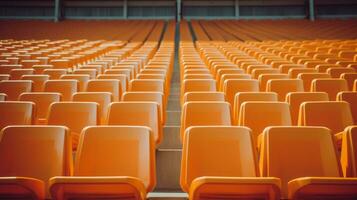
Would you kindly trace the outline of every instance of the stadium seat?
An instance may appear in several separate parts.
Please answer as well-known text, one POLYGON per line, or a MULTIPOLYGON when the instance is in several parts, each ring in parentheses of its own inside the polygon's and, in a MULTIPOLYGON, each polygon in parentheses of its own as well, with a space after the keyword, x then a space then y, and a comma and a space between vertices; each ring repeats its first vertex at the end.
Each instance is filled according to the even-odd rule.
POLYGON ((351 111, 349 103, 345 102, 341 102, 331 101, 330 102, 324 101, 316 101, 312 102, 305 102, 301 104, 299 112, 299 117, 298 126, 325 126, 331 130, 333 134, 337 134, 341 132, 348 126, 353 125, 353 120, 351 111))
POLYGON ((110 104, 108 116, 107 121, 107 125, 115 125, 138 126, 146 126, 150 128, 153 134, 155 143, 160 144, 163 138, 162 128, 161 121, 159 106, 157 103, 153 102, 114 102, 110 104))
POLYGON ((147 192, 152 191, 156 183, 155 160, 155 144, 150 129, 146 127, 136 126, 91 126, 84 129, 80 139, 75 163, 73 176, 57 176, 49 179, 51 195, 55 199, 67 200, 75 198, 84 199, 136 199, 145 200, 147 192))
POLYGON ((60 79, 61 76, 65 74, 67 74, 68 71, 65 69, 45 69, 44 71, 43 69, 43 74, 48 75, 49 75, 49 76, 51 80, 55 80, 60 79))
POLYGON ((0 199, 38 199, 40 200, 49 199, 50 197, 47 187, 49 178, 56 176, 68 176, 72 174, 72 162, 71 137, 68 128, 61 126, 9 126, 1 131, 0 150, 0 199))
POLYGON ((35 115, 34 123, 37 124, 42 124, 42 125, 46 124, 47 120, 47 116, 49 111, 50 105, 55 102, 60 102, 61 100, 61 95, 60 93, 40 92, 33 92, 31 93, 22 93, 19 98, 20 101, 26 101, 33 102, 35 105, 35 115))
POLYGON ((329 98, 327 93, 323 92, 291 92, 287 94, 286 98, 286 102, 289 103, 290 107, 292 123, 293 125, 297 125, 298 124, 299 112, 300 107, 302 103, 309 101, 329 101, 329 98))
POLYGON ((106 119, 108 114, 109 106, 112 101, 113 98, 111 93, 107 92, 78 92, 73 95, 73 101, 76 102, 94 102, 98 104, 98 112, 99 120, 98 124, 102 125, 106 124, 106 119))
POLYGON ((72 101, 73 94, 78 91, 78 81, 76 80, 49 80, 45 82, 44 91, 45 92, 51 92, 60 93, 62 96, 62 101, 72 101))
POLYGON ((337 94, 337 101, 344 101, 349 103, 353 119, 355 125, 356 124, 357 126, 357 92, 341 92, 337 94))
POLYGON ((7 101, 2 101, 4 102, 0 102, 0 130, 9 125, 29 125, 34 124, 35 114, 35 104, 31 102, 8 101, 7 101))
POLYGON ((120 101, 121 99, 122 94, 120 81, 119 80, 111 79, 91 79, 93 80, 89 80, 87 86, 87 92, 108 92, 112 94, 113 100, 114 101, 120 101))
POLYGON ((226 126, 230 126, 232 123, 230 109, 230 104, 226 102, 199 101, 192 102, 186 102, 183 106, 181 116, 181 128, 180 133, 181 137, 181 141, 184 141, 184 136, 185 130, 191 126, 219 125, 226 126))
POLYGON ((186 79, 188 80, 183 80, 181 88, 181 103, 183 104, 184 97, 185 93, 190 92, 215 92, 216 90, 216 82, 215 80, 205 79, 186 79))
POLYGON ((287 199, 316 199, 316 197, 323 199, 352 199, 356 197, 357 193, 357 178, 341 178, 341 173, 333 137, 329 129, 322 127, 270 127, 265 129, 262 138, 262 147, 260 155, 260 169, 262 177, 276 177, 281 179, 282 183, 282 198, 287 199))
POLYGON ((30 75, 34 73, 34 70, 32 69, 13 69, 12 71, 11 69, 10 76, 10 80, 21 80, 22 76, 25 75, 30 75))
POLYGON ((304 91, 303 82, 302 80, 296 79, 272 79, 274 80, 270 80, 267 82, 266 91, 269 92, 274 92, 278 94, 278 100, 281 101, 285 101, 286 97, 286 95, 290 92, 302 92, 304 91))
POLYGON ((357 159, 356 155, 357 141, 357 127, 355 124, 354 126, 350 126, 346 127, 342 134, 342 138, 341 157, 340 161, 342 169, 342 170, 344 177, 357 177, 357 159))
POLYGON ((27 92, 31 92, 32 90, 32 81, 24 80, 2 80, 4 81, 0 81, 0 93, 5 93, 7 96, 7 100, 10 101, 17 101, 21 93, 27 92))
POLYGON ((185 191, 189 193, 189 199, 195 200, 208 199, 253 199, 258 198, 276 200, 280 199, 280 180, 272 177, 260 177, 257 168, 256 154, 249 128, 244 127, 226 126, 192 126, 186 130, 183 146, 180 181, 181 188, 185 191))
POLYGON ((235 96, 234 102, 233 113, 233 123, 234 125, 238 125, 238 121, 240 112, 241 105, 245 102, 256 101, 267 101, 276 102, 278 101, 278 97, 277 93, 273 92, 238 92, 235 96))
POLYGON ((78 82, 78 92, 82 92, 86 91, 88 82, 90 78, 90 76, 89 75, 77 74, 65 74, 60 77, 60 79, 69 80, 77 80, 78 82))
POLYGON ((300 73, 297 77, 297 78, 302 80, 304 85, 304 91, 306 91, 307 92, 311 90, 311 86, 312 82, 314 79, 318 79, 331 78, 331 76, 329 74, 325 73, 300 73))
POLYGON ((131 80, 129 86, 129 91, 140 92, 159 92, 164 93, 164 81, 162 80, 153 80, 133 79, 135 80, 131 80))
POLYGON ((161 119, 160 120, 163 126, 165 124, 166 120, 166 106, 164 103, 164 96, 162 93, 158 92, 127 92, 123 94, 123 101, 134 101, 138 102, 142 101, 147 102, 154 102, 158 104, 159 106, 161 119))
POLYGON ((254 143, 259 150, 260 147, 260 135, 266 127, 271 126, 291 126, 292 123, 291 120, 289 104, 282 102, 260 102, 248 101, 241 104, 238 121, 238 126, 245 126, 249 127, 252 131, 252 136, 254 143))
POLYGON ((258 77, 260 91, 265 92, 266 90, 267 84, 269 80, 278 79, 289 79, 289 76, 286 74, 263 74, 258 77))
POLYGON ((28 80, 32 81, 32 92, 43 92, 44 88, 44 85, 47 80, 49 80, 49 76, 47 75, 40 75, 34 74, 36 75, 23 75, 21 79, 22 80, 28 80))
POLYGON ((357 73, 345 73, 341 74, 340 78, 343 79, 345 79, 346 80, 348 85, 348 89, 351 91, 353 91, 353 85, 355 80, 357 80, 357 73))
POLYGON ((337 67, 335 68, 329 68, 327 71, 327 72, 331 77, 332 78, 340 78, 341 75, 345 73, 355 73, 355 70, 351 68, 341 67, 337 67))
POLYGON ((72 142, 72 146, 75 151, 77 148, 79 137, 82 130, 84 128, 87 126, 91 126, 98 125, 99 118, 98 113, 98 104, 93 102, 56 102, 51 104, 48 116, 47 125, 56 125, 65 126, 69 128, 71 133, 72 142))
POLYGON ((223 92, 186 92, 184 96, 184 98, 183 103, 195 101, 225 101, 225 97, 223 92))
POLYGON ((348 91, 348 88, 347 81, 343 79, 316 79, 312 81, 311 88, 311 92, 324 92, 328 93, 330 101, 331 100, 335 100, 338 93, 344 91, 348 91))
POLYGON ((239 92, 258 92, 259 90, 259 83, 257 80, 251 79, 246 79, 248 80, 242 79, 229 79, 224 82, 223 90, 226 96, 226 97, 227 102, 234 106, 234 101, 235 95, 239 92))

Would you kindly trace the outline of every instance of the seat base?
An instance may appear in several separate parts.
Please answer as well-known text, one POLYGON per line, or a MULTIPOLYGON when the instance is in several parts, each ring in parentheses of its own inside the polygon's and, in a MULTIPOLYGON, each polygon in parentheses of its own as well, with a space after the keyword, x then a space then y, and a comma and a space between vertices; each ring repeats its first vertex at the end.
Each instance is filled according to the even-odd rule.
POLYGON ((42 181, 37 179, 25 177, 0 177, 0 199, 45 199, 45 183, 42 181))
POLYGON ((193 180, 190 187, 189 198, 190 200, 197 199, 263 199, 276 200, 280 199, 280 188, 281 184, 280 179, 267 177, 268 178, 254 177, 200 177, 193 180))
POLYGON ((113 199, 146 199, 146 189, 143 183, 138 179, 133 177, 121 176, 104 176, 88 177, 86 176, 80 177, 55 177, 51 178, 49 183, 50 187, 50 191, 53 198, 56 199, 66 200, 67 199, 96 199, 100 198, 113 199))
POLYGON ((357 178, 347 178, 325 177, 305 177, 303 178, 298 178, 293 180, 288 183, 288 198, 291 199, 339 199, 339 200, 343 199, 347 200, 348 199, 357 199, 357 178))

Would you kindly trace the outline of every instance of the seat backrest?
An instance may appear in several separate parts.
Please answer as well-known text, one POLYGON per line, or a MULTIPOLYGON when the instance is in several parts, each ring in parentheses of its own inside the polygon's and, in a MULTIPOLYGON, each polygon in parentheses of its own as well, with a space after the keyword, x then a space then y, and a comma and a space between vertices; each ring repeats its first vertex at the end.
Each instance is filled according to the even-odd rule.
POLYGON ((136 92, 142 91, 159 92, 164 93, 164 80, 154 79, 135 79, 130 81, 129 91, 138 91, 136 92))
POLYGON ((353 126, 346 127, 343 133, 342 137, 341 158, 340 162, 341 164, 342 170, 344 177, 357 177, 357 126, 355 125, 353 126))
POLYGON ((87 85, 87 92, 107 92, 111 93, 113 97, 113 101, 120 101, 122 94, 121 88, 120 85, 121 85, 119 80, 113 79, 92 79, 91 81, 90 79, 87 85))
POLYGON ((223 90, 226 96, 226 98, 227 102, 231 104, 233 107, 234 103, 234 100, 236 93, 241 92, 259 92, 259 83, 257 80, 251 79, 229 79, 224 82, 223 90))
POLYGON ((55 102, 60 102, 61 100, 61 95, 60 93, 40 92, 34 92, 30 93, 22 93, 19 98, 20 101, 27 101, 32 102, 34 103, 36 108, 35 110, 36 114, 35 113, 36 118, 35 121, 36 125, 42 123, 39 121, 46 119, 49 111, 50 105, 55 102))
POLYGON ((325 101, 315 101, 313 102, 305 102, 301 104, 299 112, 299 116, 298 125, 303 126, 324 126, 330 129, 334 135, 335 134, 341 132, 345 129, 345 127, 349 126, 353 124, 353 120, 351 110, 349 105, 347 102, 325 101))
POLYGON ((61 126, 8 126, 2 130, 0 140, 0 177, 26 177, 35 178, 44 181, 46 184, 50 177, 59 176, 71 176, 73 171, 72 166, 72 159, 71 138, 68 128, 61 126))
POLYGON ((129 84, 128 80, 126 76, 121 74, 99 74, 97 77, 97 79, 116 79, 120 81, 121 91, 123 93, 125 93, 128 89, 128 84, 129 84))
POLYGON ((232 79, 250 79, 252 78, 251 75, 247 74, 224 74, 218 79, 218 83, 217 85, 219 86, 218 90, 221 91, 223 91, 224 84, 225 80, 232 79))
POLYGON ((238 124, 240 110, 241 106, 244 102, 253 101, 269 101, 274 102, 278 101, 278 97, 277 93, 273 92, 240 92, 235 95, 235 97, 233 111, 233 124, 236 125, 238 124))
POLYGON ((7 100, 12 101, 17 101, 20 95, 25 92, 31 92, 32 90, 32 81, 26 80, 2 80, 4 81, 0 81, 0 93, 5 93, 7 96, 7 100))
POLYGON ((201 126, 216 125, 229 126, 232 124, 230 110, 230 104, 226 102, 221 102, 198 101, 194 102, 186 102, 183 106, 181 117, 181 141, 183 141, 185 130, 191 126, 201 126))
POLYGON ((158 92, 127 92, 123 94, 123 101, 135 101, 154 102, 158 104, 159 106, 161 119, 160 120, 163 125, 164 125, 165 121, 166 111, 166 107, 164 103, 164 96, 162 93, 158 92))
POLYGON ((79 143, 74 170, 74 176, 129 176, 141 179, 149 192, 154 188, 156 182, 155 155, 155 145, 152 133, 149 128, 140 126, 92 126, 84 129, 79 143))
POLYGON ((225 97, 223 92, 186 92, 184 96, 184 101, 183 103, 194 101, 225 101, 225 97))
POLYGON ((73 94, 78 91, 78 81, 76 80, 49 80, 45 82, 44 92, 56 92, 61 94, 62 96, 62 101, 72 101, 73 94))
POLYGON ((266 87, 269 80, 278 79, 289 79, 289 76, 286 74, 261 74, 258 78, 259 83, 260 91, 266 91, 266 87))
POLYGON ((302 80, 304 85, 304 90, 306 91, 310 91, 312 82, 315 79, 332 78, 331 77, 329 74, 325 73, 300 73, 297 77, 297 78, 302 80))
POLYGON ((183 80, 181 90, 181 102, 183 102, 183 99, 186 92, 205 92, 209 91, 212 92, 216 91, 216 81, 212 79, 186 79, 188 80, 183 80))
POLYGON ((0 101, 6 101, 7 97, 8 96, 4 93, 0 93, 0 101))
POLYGON ((340 78, 344 79, 346 80, 348 85, 348 89, 351 91, 353 91, 353 85, 355 80, 357 80, 357 72, 353 73, 345 73, 341 74, 340 78))
POLYGON ((44 69, 43 72, 43 74, 48 75, 49 75, 51 80, 61 79, 60 78, 61 76, 65 74, 67 74, 67 70, 65 69, 44 69))
POLYGON ((35 115, 35 104, 31 102, 8 101, 3 101, 5 102, 0 102, 0 130, 5 127, 9 125, 30 125, 34 123, 35 115))
POLYGON ((94 79, 97 75, 97 70, 95 69, 77 69, 73 71, 73 74, 82 75, 89 75, 90 77, 90 79, 94 79))
POLYGON ((291 118, 290 113, 289 104, 282 102, 262 102, 247 101, 249 102, 244 102, 241 106, 238 121, 238 126, 246 126, 252 129, 252 135, 256 145, 258 145, 258 137, 263 131, 266 127, 271 126, 291 126, 291 118))
POLYGON ((78 82, 78 91, 81 92, 86 91, 87 86, 89 79, 90 81, 90 77, 89 75, 77 74, 65 74, 60 77, 60 79, 71 80, 77 80, 78 82))
POLYGON ((329 101, 329 98, 327 93, 323 92, 291 92, 287 94, 286 98, 286 102, 289 103, 290 107, 292 122, 293 125, 297 125, 298 124, 298 120, 300 105, 305 102, 308 101, 329 101))
POLYGON ((118 125, 141 126, 147 126, 152 130, 156 144, 160 143, 162 139, 162 126, 160 122, 160 116, 159 105, 154 102, 114 102, 110 104, 110 106, 107 121, 107 125, 118 125))
POLYGON ((276 92, 278 95, 278 100, 281 101, 285 101, 286 97, 286 95, 290 92, 304 92, 303 81, 298 79, 274 79, 268 81, 266 91, 269 92, 276 92))
POLYGON ((108 114, 109 106, 112 101, 112 94, 108 92, 78 92, 73 95, 73 101, 76 102, 93 102, 98 103, 98 114, 99 120, 98 124, 102 124, 101 125, 105 124, 106 119, 108 114))
POLYGON ((334 68, 329 68, 327 71, 328 74, 330 74, 331 78, 340 78, 341 74, 346 73, 355 73, 355 70, 353 68, 339 67, 332 67, 334 68))
POLYGON ((23 69, 15 69, 11 70, 10 75, 10 79, 13 80, 21 80, 22 76, 25 75, 30 75, 34 73, 34 70, 32 69, 25 69, 21 68, 23 69))
POLYGON ((32 87, 32 92, 43 92, 44 88, 44 85, 47 80, 49 80, 49 75, 24 75, 23 77, 22 75, 22 80, 29 80, 33 82, 32 87))
POLYGON ((318 73, 317 69, 313 68, 291 68, 293 69, 289 69, 288 74, 290 78, 297 78, 300 73, 318 73))
POLYGON ((186 130, 185 137, 183 144, 180 181, 181 187, 184 191, 188 192, 192 181, 196 178, 204 176, 245 177, 254 177, 259 176, 257 168, 257 163, 255 149, 253 145, 251 134, 249 129, 245 127, 227 126, 192 126, 186 130))
POLYGON ((262 138, 262 145, 260 153, 260 158, 259 165, 261 175, 265 177, 276 177, 281 179, 282 183, 282 197, 287 199, 287 186, 288 182, 296 178, 305 177, 338 177, 341 175, 337 157, 336 148, 334 144, 334 139, 330 130, 324 127, 270 127, 265 129, 262 138))
POLYGON ((68 127, 70 129, 72 138, 72 143, 73 147, 76 147, 78 142, 79 136, 83 128, 87 126, 93 126, 98 124, 98 104, 91 102, 56 102, 51 104, 49 113, 48 118, 48 125, 60 125, 68 127))
POLYGON ((337 101, 344 101, 349 103, 352 115, 354 122, 353 124, 357 124, 357 92, 341 92, 337 94, 337 101))
POLYGON ((330 101, 336 99, 337 93, 344 91, 348 91, 348 88, 347 81, 343 79, 315 79, 312 81, 311 88, 311 92, 324 92, 328 93, 330 101))

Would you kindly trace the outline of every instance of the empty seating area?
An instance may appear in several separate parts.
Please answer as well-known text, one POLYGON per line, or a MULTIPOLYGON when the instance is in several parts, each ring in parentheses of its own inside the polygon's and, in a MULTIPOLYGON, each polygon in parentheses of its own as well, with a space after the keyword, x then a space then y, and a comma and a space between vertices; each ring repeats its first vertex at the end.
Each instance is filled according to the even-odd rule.
POLYGON ((155 200, 212 199, 357 199, 357 20, 318 20, 314 23, 304 20, 184 20, 180 22, 159 20, 122 20, 94 21, 66 20, 57 24, 43 21, 0 21, 0 34, 0 199, 151 199, 155 200), (25 26, 34 27, 22 35, 25 26))

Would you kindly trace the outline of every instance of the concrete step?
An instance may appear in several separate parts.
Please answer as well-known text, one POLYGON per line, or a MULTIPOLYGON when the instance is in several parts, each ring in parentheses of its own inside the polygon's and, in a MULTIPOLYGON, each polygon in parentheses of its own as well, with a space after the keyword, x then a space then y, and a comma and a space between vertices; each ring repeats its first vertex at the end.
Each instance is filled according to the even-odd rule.
POLYGON ((178 99, 173 99, 175 98, 170 99, 169 97, 169 99, 166 110, 169 111, 180 111, 181 109, 180 104, 180 100, 178 99))
POLYGON ((166 125, 169 126, 180 126, 181 124, 181 111, 166 111, 166 125))
POLYGON ((157 183, 155 189, 155 191, 166 190, 176 190, 174 191, 180 190, 180 186, 179 181, 181 164, 181 149, 160 149, 156 150, 156 171, 157 183))
POLYGON ((188 199, 188 195, 187 193, 179 192, 150 192, 147 196, 148 199, 151 200, 184 200, 188 199))
POLYGON ((180 139, 180 126, 164 126, 163 133, 163 140, 161 144, 159 145, 158 149, 181 149, 182 147, 182 145, 180 139))

